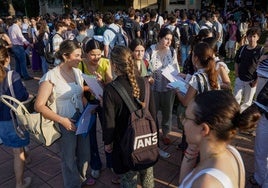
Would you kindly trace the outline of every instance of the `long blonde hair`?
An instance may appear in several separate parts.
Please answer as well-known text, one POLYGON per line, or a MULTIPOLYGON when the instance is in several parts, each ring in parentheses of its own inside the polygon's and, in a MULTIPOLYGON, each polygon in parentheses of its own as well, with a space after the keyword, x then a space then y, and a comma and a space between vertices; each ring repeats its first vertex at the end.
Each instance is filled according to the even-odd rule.
POLYGON ((133 93, 133 97, 139 99, 140 95, 140 89, 138 86, 135 74, 135 70, 134 65, 135 65, 131 50, 129 48, 122 46, 115 46, 112 50, 110 56, 111 62, 117 65, 116 66, 116 67, 120 73, 125 74, 127 75, 130 83, 133 90, 132 93, 133 93))

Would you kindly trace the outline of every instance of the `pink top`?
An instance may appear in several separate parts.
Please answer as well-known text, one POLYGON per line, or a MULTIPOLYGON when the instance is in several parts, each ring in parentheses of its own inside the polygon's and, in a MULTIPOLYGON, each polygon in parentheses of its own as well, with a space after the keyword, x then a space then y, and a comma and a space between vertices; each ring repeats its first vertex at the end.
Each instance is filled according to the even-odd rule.
POLYGON ((232 36, 233 33, 236 33, 236 30, 239 28, 235 25, 237 24, 231 24, 229 30, 229 36, 230 36, 229 40, 236 41, 236 35, 235 34, 232 36))
POLYGON ((28 45, 29 43, 24 37, 22 34, 22 32, 20 28, 17 24, 13 24, 13 25, 9 27, 8 32, 10 38, 13 45, 19 45, 23 46, 24 44, 28 45))

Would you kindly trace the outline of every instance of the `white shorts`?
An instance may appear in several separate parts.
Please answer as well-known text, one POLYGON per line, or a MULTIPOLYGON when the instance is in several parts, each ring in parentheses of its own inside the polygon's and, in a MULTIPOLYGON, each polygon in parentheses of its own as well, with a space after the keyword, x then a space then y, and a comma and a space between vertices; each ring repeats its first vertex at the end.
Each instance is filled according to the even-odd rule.
POLYGON ((227 46, 227 48, 231 49, 235 49, 236 45, 236 41, 230 40, 228 40, 226 44, 227 46))

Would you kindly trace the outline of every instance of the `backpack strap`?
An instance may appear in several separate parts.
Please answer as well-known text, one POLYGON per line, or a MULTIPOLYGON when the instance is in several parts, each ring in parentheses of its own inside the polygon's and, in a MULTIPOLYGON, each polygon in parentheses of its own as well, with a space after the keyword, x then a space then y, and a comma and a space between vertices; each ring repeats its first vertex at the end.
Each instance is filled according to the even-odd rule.
MULTIPOLYGON (((128 108, 131 113, 137 110, 137 108, 133 102, 132 101, 129 95, 124 87, 117 81, 113 81, 111 84, 121 97, 125 103, 128 107, 128 108)), ((146 79, 144 80, 145 86, 145 99, 144 104, 145 102, 145 109, 148 110, 149 106, 150 90, 150 85, 148 79, 146 79)), ((139 100, 138 102, 140 102, 139 100)))
POLYGON ((204 92, 206 92, 210 89, 208 89, 208 85, 205 77, 203 73, 201 73, 201 76, 203 80, 204 84, 204 92))
POLYGON ((109 27, 106 29, 111 30, 115 35, 116 33, 116 31, 112 28, 109 27))
POLYGON ((241 49, 241 50, 238 57, 241 58, 242 54, 242 53, 247 45, 244 45, 241 49))
POLYGON ((174 51, 175 49, 171 46, 169 46, 170 52, 171 50, 172 58, 174 57, 174 51))
POLYGON ((202 74, 204 73, 199 73, 201 74, 196 74, 196 76, 198 87, 198 92, 200 93, 207 92, 208 91, 208 87, 207 82, 204 75, 202 74), (204 91, 202 91, 201 82, 201 78, 203 80, 204 84, 204 91))
POLYGON ((137 108, 133 102, 132 101, 132 100, 124 87, 117 81, 112 81, 114 82, 111 82, 112 87, 116 90, 123 100, 124 102, 127 106, 130 112, 131 113, 137 110, 137 108))
POLYGON ((82 70, 81 69, 82 73, 86 73, 85 72, 84 62, 82 61, 81 60, 82 70))

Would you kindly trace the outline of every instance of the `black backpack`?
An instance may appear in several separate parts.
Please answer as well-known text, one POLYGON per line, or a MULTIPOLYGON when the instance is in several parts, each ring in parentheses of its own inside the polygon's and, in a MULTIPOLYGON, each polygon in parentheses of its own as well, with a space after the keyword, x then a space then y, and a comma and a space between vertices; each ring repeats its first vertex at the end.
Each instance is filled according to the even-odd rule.
POLYGON ((185 22, 181 24, 179 28, 180 28, 180 34, 181 34, 180 38, 181 44, 185 45, 189 45, 190 44, 190 40, 188 39, 190 39, 189 28, 189 24, 185 22))
POLYGON ((112 31, 115 35, 115 39, 114 39, 115 41, 114 46, 110 46, 110 48, 114 48, 113 47, 118 45, 125 46, 127 47, 128 45, 128 39, 126 35, 125 35, 123 30, 120 28, 119 27, 119 32, 117 32, 113 29, 111 28, 107 28, 107 29, 112 31))
POLYGON ((63 38, 62 35, 58 34, 60 33, 54 33, 56 34, 49 33, 48 42, 44 49, 44 55, 46 59, 47 62, 51 64, 53 64, 55 59, 54 56, 53 41, 53 39, 55 35, 59 35, 62 39, 63 38))
POLYGON ((45 44, 43 40, 44 35, 45 34, 36 36, 37 41, 34 43, 34 49, 39 56, 44 56, 45 52, 44 50, 45 48, 45 44))
POLYGON ((171 46, 175 49, 177 49, 179 47, 180 39, 180 38, 177 31, 178 27, 177 25, 172 32, 173 34, 172 33, 173 37, 172 39, 171 46))
POLYGON ((150 47, 152 44, 156 44, 158 41, 158 33, 159 31, 158 26, 159 24, 155 22, 152 22, 152 21, 148 23, 146 30, 146 48, 150 47))
POLYGON ((154 165, 158 160, 159 155, 158 148, 158 133, 156 124, 150 113, 148 109, 149 103, 150 89, 150 85, 147 79, 145 79, 145 107, 143 108, 137 109, 135 105, 132 101, 129 95, 125 89, 120 83, 116 81, 112 82, 112 85, 121 97, 127 106, 131 114, 130 114, 128 126, 123 136, 120 141, 120 145, 122 152, 122 162, 125 166, 129 167, 129 169, 134 171, 141 170, 145 169, 154 165))
POLYGON ((91 39, 90 37, 86 36, 85 37, 81 42, 79 42, 76 37, 73 41, 77 43, 78 43, 82 50, 83 54, 85 53, 86 47, 87 42, 91 39))
POLYGON ((123 28, 127 34, 129 41, 130 42, 134 39, 135 39, 134 23, 134 21, 128 18, 124 20, 124 26, 123 28))
POLYGON ((205 28, 206 26, 208 30, 209 29, 211 33, 212 31, 212 37, 216 38, 217 36, 217 31, 215 26, 213 25, 212 27, 206 24, 204 24, 205 28))

